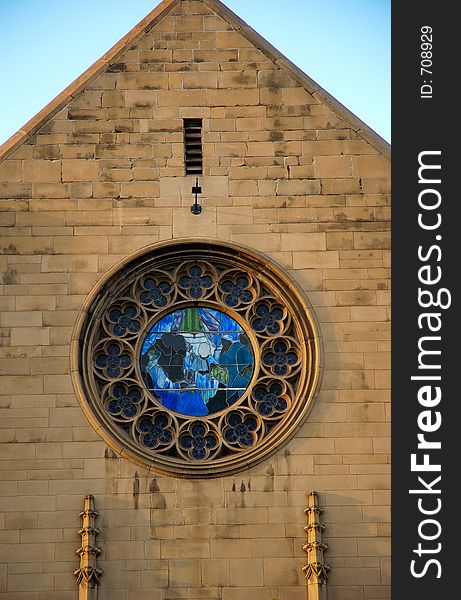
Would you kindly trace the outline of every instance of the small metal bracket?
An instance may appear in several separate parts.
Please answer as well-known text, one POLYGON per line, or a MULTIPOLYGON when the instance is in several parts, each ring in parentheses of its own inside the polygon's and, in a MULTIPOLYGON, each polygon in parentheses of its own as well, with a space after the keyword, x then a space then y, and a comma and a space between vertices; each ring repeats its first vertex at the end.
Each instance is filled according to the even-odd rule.
POLYGON ((199 181, 197 176, 195 186, 192 187, 192 194, 195 194, 195 203, 192 205, 191 210, 192 214, 197 215, 201 214, 202 210, 202 206, 198 203, 198 194, 202 194, 202 189, 200 185, 199 187, 199 181))

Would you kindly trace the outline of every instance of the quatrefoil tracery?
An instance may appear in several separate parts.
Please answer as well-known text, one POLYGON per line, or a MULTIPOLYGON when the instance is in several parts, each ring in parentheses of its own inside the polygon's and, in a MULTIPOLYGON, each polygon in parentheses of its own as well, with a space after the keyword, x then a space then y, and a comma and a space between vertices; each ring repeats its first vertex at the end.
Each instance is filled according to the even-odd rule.
POLYGON ((148 320, 144 312, 165 314, 165 309, 172 305, 172 299, 182 295, 192 300, 219 298, 227 308, 244 314, 248 329, 260 341, 256 348, 261 383, 256 383, 250 401, 246 393, 244 400, 231 408, 240 407, 240 411, 229 412, 221 422, 212 424, 210 420, 193 422, 187 421, 187 415, 177 415, 174 423, 166 411, 143 415, 143 411, 149 412, 158 399, 154 393, 149 395, 149 402, 142 409, 143 391, 124 382, 124 377, 133 366, 132 354, 122 343, 105 339, 95 354, 95 368, 100 379, 121 381, 111 386, 111 391, 104 404, 106 411, 116 421, 131 421, 136 418, 134 437, 147 451, 162 452, 175 446, 177 454, 189 461, 204 461, 219 454, 222 439, 227 452, 240 451, 254 447, 260 438, 273 427, 273 422, 281 418, 292 403, 294 387, 276 381, 268 382, 264 380, 265 374, 283 377, 294 373, 302 360, 294 339, 283 336, 290 324, 288 309, 278 299, 267 295, 267 289, 261 299, 261 285, 253 275, 236 269, 219 274, 215 267, 203 261, 182 264, 171 276, 168 272, 152 273, 140 278, 134 287, 139 306, 129 298, 123 298, 113 304, 106 313, 106 332, 118 339, 139 337, 148 320), (263 420, 268 419, 268 428, 264 427, 263 420), (180 430, 176 429, 176 419, 180 430), (263 392, 264 383, 267 389, 263 392))
POLYGON ((264 269, 246 266, 240 254, 230 261, 219 254, 212 258, 213 249, 188 259, 166 258, 143 262, 117 282, 113 280, 110 293, 105 292, 91 319, 91 326, 87 326, 85 363, 90 368, 84 376, 94 409, 102 425, 101 432, 109 442, 116 436, 118 448, 127 443, 128 456, 166 472, 190 476, 200 473, 214 475, 244 467, 271 451, 271 439, 277 440, 276 445, 286 438, 306 409, 315 386, 317 357, 312 322, 301 322, 298 315, 307 313, 289 287, 265 275, 264 269), (168 407, 161 393, 146 376, 146 365, 141 362, 141 350, 149 332, 155 331, 155 325, 170 322, 178 312, 188 313, 189 309, 200 310, 207 319, 207 335, 196 333, 184 335, 184 331, 200 331, 200 326, 193 329, 194 315, 172 325, 169 343, 148 345, 143 357, 150 368, 163 373, 158 381, 184 368, 184 382, 177 373, 165 389, 175 393, 177 398, 198 384, 202 376, 189 379, 191 366, 184 360, 174 338, 180 335, 197 338, 192 354, 197 356, 197 373, 204 373, 213 384, 209 392, 214 408, 208 414, 176 412, 168 407), (225 355, 227 361, 217 359, 212 317, 217 314, 225 314, 227 321, 241 328, 241 334, 218 330, 215 334, 221 336, 221 356, 225 355), (165 370, 165 357, 158 354, 169 350, 180 353, 174 360, 180 365, 165 370), (232 385, 239 386, 239 392, 232 393, 232 385), (228 358, 235 355, 234 363, 228 358))
MULTIPOLYGON (((238 412, 229 412, 215 430, 210 422, 187 422, 187 415, 175 415, 186 424, 178 430, 166 411, 143 416, 142 409, 156 404, 156 394, 150 394, 150 402, 141 409, 143 394, 139 389, 122 382, 125 375, 133 366, 132 354, 120 343, 106 339, 95 353, 95 367, 100 379, 121 380, 111 387, 111 391, 104 405, 107 412, 116 421, 131 421, 137 416, 134 437, 148 451, 162 452, 175 445, 177 454, 190 461, 203 461, 218 454, 222 440, 228 452, 240 451, 253 447, 264 433, 263 419, 268 419, 268 431, 273 427, 273 422, 281 418, 292 403, 294 389, 281 381, 257 383, 253 390, 251 403, 246 397, 238 412)), ((157 312, 168 307, 172 299, 182 295, 197 301, 203 298, 209 299, 215 294, 230 309, 244 313, 250 331, 262 341, 256 347, 261 375, 270 374, 280 377, 288 376, 297 370, 301 360, 295 339, 281 336, 288 329, 290 322, 287 308, 278 299, 265 294, 259 301, 256 296, 261 295, 261 286, 257 279, 249 274, 235 269, 219 275, 213 266, 202 261, 182 264, 170 278, 168 272, 152 273, 140 278, 135 288, 140 305, 134 304, 132 300, 125 298, 113 304, 106 313, 107 331, 115 338, 129 338, 137 335, 146 322, 144 312, 157 312)))

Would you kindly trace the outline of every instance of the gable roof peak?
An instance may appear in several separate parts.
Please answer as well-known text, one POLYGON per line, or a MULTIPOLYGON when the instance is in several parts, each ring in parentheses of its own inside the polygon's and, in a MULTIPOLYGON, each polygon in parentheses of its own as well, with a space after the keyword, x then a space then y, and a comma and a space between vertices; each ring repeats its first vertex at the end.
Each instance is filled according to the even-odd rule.
POLYGON ((71 101, 95 79, 113 64, 117 62, 118 58, 178 5, 183 2, 201 2, 222 18, 278 66, 285 71, 317 100, 326 105, 361 137, 367 141, 384 156, 390 159, 390 144, 386 141, 335 98, 325 90, 224 4, 219 0, 162 0, 153 10, 122 38, 115 45, 68 86, 3 144, 0 148, 0 163, 31 137, 48 121, 71 101))

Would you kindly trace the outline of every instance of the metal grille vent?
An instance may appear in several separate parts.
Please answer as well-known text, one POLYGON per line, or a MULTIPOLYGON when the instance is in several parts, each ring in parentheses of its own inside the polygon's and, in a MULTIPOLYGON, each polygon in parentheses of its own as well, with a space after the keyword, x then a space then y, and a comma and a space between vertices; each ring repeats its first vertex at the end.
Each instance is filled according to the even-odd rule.
POLYGON ((202 138, 202 119, 184 119, 184 130, 185 152, 185 163, 186 175, 201 175, 203 172, 203 161, 202 138))

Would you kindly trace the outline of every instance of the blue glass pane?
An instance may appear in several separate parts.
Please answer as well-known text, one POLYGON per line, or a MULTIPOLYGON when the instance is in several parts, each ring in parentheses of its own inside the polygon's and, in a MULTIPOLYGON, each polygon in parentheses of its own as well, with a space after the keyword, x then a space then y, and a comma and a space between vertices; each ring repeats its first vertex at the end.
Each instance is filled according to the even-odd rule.
POLYGON ((180 447, 187 450, 188 449, 192 448, 193 444, 193 439, 190 435, 186 435, 181 438, 180 437, 179 443, 180 447))
POLYGON ((241 437, 240 440, 243 446, 251 446, 253 443, 253 438, 250 434, 246 434, 246 435, 241 437))
POLYGON ((197 460, 201 460, 206 457, 206 453, 205 449, 202 449, 194 448, 191 453, 193 458, 197 460))
POLYGON ((136 407, 132 404, 123 407, 122 411, 123 415, 127 418, 133 417, 136 413, 137 412, 136 407))
POLYGON ((217 445, 217 440, 212 436, 210 435, 205 438, 205 441, 208 448, 215 448, 217 445))
POLYGON ((173 437, 172 433, 168 431, 164 431, 161 436, 160 439, 163 443, 168 443, 172 441, 173 437))
POLYGON ((232 443, 238 440, 238 437, 235 431, 231 429, 225 431, 224 436, 227 441, 232 443))
POLYGON ((232 405, 243 395, 251 380, 254 368, 254 353, 250 342, 243 329, 233 318, 219 311, 204 307, 190 307, 169 313, 153 325, 146 336, 141 351, 140 361, 143 378, 149 390, 166 408, 188 416, 202 416, 218 412, 232 405))
POLYGON ((153 426, 151 421, 147 419, 142 419, 144 420, 141 420, 138 426, 141 432, 145 432, 144 433, 152 431, 153 427, 153 426))

